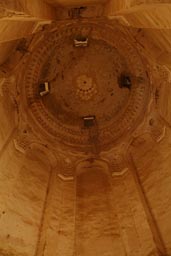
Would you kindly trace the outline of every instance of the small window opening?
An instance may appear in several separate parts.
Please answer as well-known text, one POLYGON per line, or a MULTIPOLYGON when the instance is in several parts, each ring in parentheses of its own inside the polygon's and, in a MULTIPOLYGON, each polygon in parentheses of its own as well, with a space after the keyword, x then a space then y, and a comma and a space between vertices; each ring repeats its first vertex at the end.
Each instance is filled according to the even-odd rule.
POLYGON ((84 6, 80 6, 82 7, 71 8, 68 12, 68 16, 73 19, 78 18, 80 18, 82 13, 84 12, 82 11, 84 11, 88 8, 84 6))
POLYGON ((74 46, 77 47, 87 47, 88 45, 88 38, 87 38, 83 36, 77 36, 74 40, 74 46))
POLYGON ((129 75, 124 75, 122 73, 118 80, 119 84, 119 87, 122 88, 126 88, 131 89, 132 84, 131 79, 129 75))
POLYGON ((95 126, 95 116, 85 116, 87 117, 83 117, 84 125, 85 128, 89 128, 95 126))
POLYGON ((42 98, 43 96, 48 94, 50 91, 49 87, 49 83, 47 82, 43 83, 42 82, 39 86, 39 93, 42 98))

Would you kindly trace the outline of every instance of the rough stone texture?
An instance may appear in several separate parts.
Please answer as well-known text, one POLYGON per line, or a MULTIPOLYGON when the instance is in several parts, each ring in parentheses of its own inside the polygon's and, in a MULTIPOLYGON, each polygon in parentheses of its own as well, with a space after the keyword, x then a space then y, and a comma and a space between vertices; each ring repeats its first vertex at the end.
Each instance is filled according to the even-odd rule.
POLYGON ((74 182, 65 182, 59 179, 55 171, 53 171, 49 185, 49 191, 46 202, 46 206, 40 232, 41 236, 40 238, 40 242, 37 249, 37 255, 54 256, 58 254, 60 255, 64 255, 68 256, 73 255, 74 250, 75 236, 75 186, 74 182))
POLYGON ((83 256, 88 255, 92 256, 96 254, 102 255, 106 255, 110 256, 115 254, 118 255, 125 255, 124 250, 121 239, 117 220, 115 211, 113 209, 111 193, 110 179, 106 173, 100 168, 93 167, 89 170, 87 170, 78 176, 76 184, 77 191, 76 204, 76 250, 79 255, 83 256))
POLYGON ((170 224, 171 214, 171 189, 170 185, 171 179, 171 153, 170 149, 171 141, 171 135, 170 130, 167 130, 166 137, 161 142, 157 144, 153 141, 147 136, 145 141, 140 145, 138 151, 134 148, 132 149, 132 153, 137 169, 142 186, 150 208, 155 221, 164 244, 167 249, 168 256, 171 254, 171 228, 170 224))
POLYGON ((2 65, 5 61, 6 63, 6 61, 10 56, 15 48, 17 43, 17 40, 15 45, 15 43, 10 41, 9 43, 4 43, 0 44, 0 65, 2 65))
POLYGON ((5 78, 4 77, 0 75, 0 116, 1 120, 0 131, 0 156, 5 149, 6 144, 11 137, 12 134, 15 128, 15 121, 16 111, 14 105, 10 100, 10 98, 8 104, 7 103, 6 97, 11 97, 9 96, 8 92, 7 94, 4 86, 5 82, 5 78))
POLYGON ((47 183, 49 172, 49 168, 48 163, 42 162, 40 153, 37 159, 35 151, 32 156, 23 155, 14 148, 13 142, 11 142, 0 160, 1 169, 0 176, 0 195, 1 193, 0 202, 0 252, 5 250, 8 254, 21 255, 34 255, 36 248, 42 213, 46 192, 47 183))

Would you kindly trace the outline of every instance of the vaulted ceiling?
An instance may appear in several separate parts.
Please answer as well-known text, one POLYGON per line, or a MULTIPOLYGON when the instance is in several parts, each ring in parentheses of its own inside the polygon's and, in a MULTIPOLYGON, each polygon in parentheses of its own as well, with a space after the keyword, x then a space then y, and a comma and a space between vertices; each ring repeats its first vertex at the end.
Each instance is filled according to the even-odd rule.
POLYGON ((0 115, 1 119, 0 134, 0 256, 70 256, 75 255, 126 256, 171 255, 171 152, 171 38, 171 1, 163 0, 110 0, 106 1, 56 0, 19 0, 9 1, 0 1, 0 115), (45 96, 40 93, 46 82, 49 90, 45 96))

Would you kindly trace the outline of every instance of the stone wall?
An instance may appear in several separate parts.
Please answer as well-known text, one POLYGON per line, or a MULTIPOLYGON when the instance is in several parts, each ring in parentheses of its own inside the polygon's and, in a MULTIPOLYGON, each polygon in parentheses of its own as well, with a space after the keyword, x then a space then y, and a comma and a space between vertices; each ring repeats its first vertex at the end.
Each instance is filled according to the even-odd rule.
POLYGON ((10 140, 15 128, 16 124, 16 119, 15 121, 16 115, 16 110, 13 103, 12 103, 9 95, 6 91, 5 78, 0 76, 0 154, 1 156, 1 151, 5 150, 6 143, 10 140))
POLYGON ((43 211, 47 190, 48 181, 50 168, 48 162, 41 160, 45 157, 41 153, 33 152, 25 155, 17 151, 16 150, 12 141, 11 141, 0 159, 0 225, 0 255, 26 255, 31 256, 35 255, 36 248, 37 246, 43 211))
POLYGON ((168 128, 165 138, 161 142, 157 143, 152 140, 148 135, 144 136, 141 144, 139 144, 138 149, 133 147, 132 151, 132 155, 136 166, 140 181, 142 184, 143 190, 146 198, 160 235, 164 245, 166 247, 168 255, 171 255, 171 226, 170 222, 171 216, 171 163, 171 132, 168 128))

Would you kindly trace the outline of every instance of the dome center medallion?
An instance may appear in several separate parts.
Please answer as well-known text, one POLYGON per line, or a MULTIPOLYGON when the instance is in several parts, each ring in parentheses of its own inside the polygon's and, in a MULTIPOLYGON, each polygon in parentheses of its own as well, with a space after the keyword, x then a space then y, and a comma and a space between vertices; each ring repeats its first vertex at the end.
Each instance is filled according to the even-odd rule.
POLYGON ((93 96, 97 94, 97 88, 96 84, 93 80, 93 78, 85 74, 78 76, 76 80, 77 89, 76 90, 76 94, 81 100, 86 101, 90 100, 93 96))

